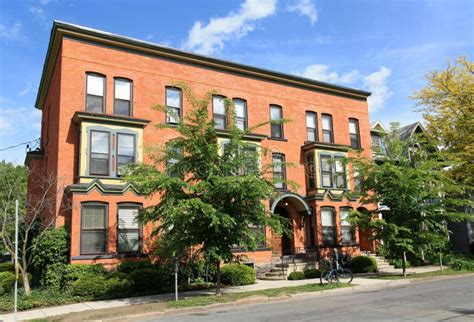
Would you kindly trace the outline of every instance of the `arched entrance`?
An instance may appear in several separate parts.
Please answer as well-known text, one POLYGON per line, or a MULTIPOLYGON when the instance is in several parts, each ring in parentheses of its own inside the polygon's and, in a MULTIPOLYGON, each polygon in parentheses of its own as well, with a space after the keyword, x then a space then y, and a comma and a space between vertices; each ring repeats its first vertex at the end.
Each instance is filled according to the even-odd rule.
POLYGON ((315 232, 314 229, 314 220, 311 208, 300 195, 292 193, 284 193, 271 202, 271 209, 272 213, 288 219, 288 227, 289 234, 284 234, 280 236, 276 235, 273 236, 272 245, 273 253, 280 255, 289 255, 304 252, 308 246, 314 245, 315 232))

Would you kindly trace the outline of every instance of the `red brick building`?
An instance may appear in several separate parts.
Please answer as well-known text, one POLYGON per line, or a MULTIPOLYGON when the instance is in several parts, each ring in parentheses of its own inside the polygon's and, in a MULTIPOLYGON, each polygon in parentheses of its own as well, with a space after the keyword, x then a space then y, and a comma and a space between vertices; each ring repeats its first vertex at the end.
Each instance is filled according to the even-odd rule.
MULTIPOLYGON (((133 188, 121 180, 118 171, 120 164, 149 160, 143 149, 146 145, 164 143, 176 135, 172 129, 156 130, 152 124, 175 121, 171 117, 150 108, 158 103, 165 104, 182 116, 188 112, 189 105, 183 98, 180 89, 172 86, 177 81, 184 81, 200 96, 213 89, 222 96, 233 99, 237 107, 238 124, 242 127, 253 126, 271 117, 290 119, 291 123, 270 126, 247 138, 273 151, 270 162, 274 163, 274 176, 287 178, 298 183, 299 189, 292 191, 280 184, 275 185, 281 193, 278 199, 264 201, 273 212, 291 219, 293 238, 272 235, 266 230, 267 243, 258 250, 247 254, 250 259, 258 263, 270 262, 274 255, 315 252, 325 255, 337 247, 343 252, 354 254, 361 250, 374 251, 374 244, 344 220, 350 210, 360 206, 356 198, 347 197, 343 193, 353 190, 358 183, 350 168, 342 163, 342 158, 351 154, 350 147, 361 149, 364 156, 371 158, 371 142, 367 98, 371 93, 203 56, 100 31, 60 22, 54 22, 36 103, 36 107, 42 111, 41 150, 28 153, 26 161, 31 170, 31 176, 39 176, 46 172, 54 174, 65 188, 56 196, 55 207, 46 211, 56 218, 56 226, 67 225, 71 235, 71 263, 113 263, 146 254, 150 227, 140 227, 134 219, 140 208, 157 202, 136 194, 133 188), (284 162, 293 163, 297 166, 285 169, 284 162)), ((213 117, 225 138, 226 117, 220 97, 213 98, 213 117)))

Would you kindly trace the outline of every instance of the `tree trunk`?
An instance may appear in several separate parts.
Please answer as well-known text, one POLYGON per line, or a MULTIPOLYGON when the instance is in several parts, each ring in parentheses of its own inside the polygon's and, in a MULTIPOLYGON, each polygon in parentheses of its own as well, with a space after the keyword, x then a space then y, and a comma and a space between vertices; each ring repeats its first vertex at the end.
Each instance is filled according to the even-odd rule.
POLYGON ((440 250, 439 254, 439 258, 440 270, 443 271, 443 266, 442 257, 442 253, 440 250))
POLYGON ((402 262, 403 276, 405 277, 407 276, 406 271, 406 253, 404 250, 403 255, 402 262))
POLYGON ((21 273, 23 284, 24 291, 26 295, 30 295, 31 294, 31 290, 29 282, 28 273, 22 270, 21 273))
POLYGON ((218 260, 216 264, 216 294, 218 295, 222 294, 221 291, 221 277, 220 264, 220 260, 218 260))

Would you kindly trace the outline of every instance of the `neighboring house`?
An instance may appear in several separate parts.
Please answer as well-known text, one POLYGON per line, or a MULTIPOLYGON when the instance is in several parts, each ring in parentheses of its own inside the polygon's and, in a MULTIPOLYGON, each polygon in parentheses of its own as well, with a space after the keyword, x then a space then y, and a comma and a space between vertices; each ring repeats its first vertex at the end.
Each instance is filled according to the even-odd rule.
POLYGON ((351 149, 361 149, 363 155, 370 158, 372 154, 367 102, 368 92, 212 58, 109 33, 61 22, 54 22, 35 107, 42 110, 41 149, 27 154, 26 163, 31 170, 31 176, 40 175, 46 171, 55 175, 67 188, 57 196, 55 206, 48 210, 48 215, 57 216, 56 226, 67 225, 71 236, 70 263, 103 263, 111 266, 129 258, 146 256, 151 226, 142 227, 135 221, 140 209, 158 201, 140 195, 120 178, 119 167, 130 162, 151 162, 144 150, 145 146, 166 142, 177 135, 173 129, 158 130, 152 125, 165 122, 173 123, 188 112, 190 107, 180 88, 172 87, 176 80, 184 81, 200 96, 213 89, 219 94, 213 97, 210 112, 221 135, 220 142, 224 146, 228 121, 221 97, 232 98, 236 104, 237 123, 242 128, 252 127, 266 120, 289 119, 293 122, 259 129, 259 133, 248 135, 246 139, 274 151, 265 162, 273 162, 273 177, 290 179, 300 185, 295 191, 278 182, 274 187, 281 192, 275 200, 264 201, 272 212, 291 219, 292 238, 272 235, 265 227, 266 241, 257 251, 245 253, 255 263, 269 263, 274 255, 312 253, 328 256, 336 246, 342 253, 357 254, 362 250, 374 252, 376 243, 363 238, 346 220, 350 210, 361 206, 357 199, 344 193, 354 189, 355 181, 350 168, 343 163, 343 158, 351 154, 351 149), (165 104, 176 112, 173 116, 151 109, 158 103, 165 104), (297 165, 287 169, 287 162, 297 165))
MULTIPOLYGON (((464 220, 460 222, 453 223, 453 222, 448 223, 448 228, 450 232, 449 240, 450 240, 453 252, 474 252, 474 219, 472 220, 464 220)), ((382 123, 378 121, 371 125, 371 133, 373 154, 374 158, 381 158, 384 148, 383 137, 387 132, 382 123)), ((426 131, 422 124, 419 121, 400 128, 400 140, 408 140, 415 135, 420 134, 426 131)), ((461 211, 470 214, 474 217, 474 209, 466 206, 461 211)))

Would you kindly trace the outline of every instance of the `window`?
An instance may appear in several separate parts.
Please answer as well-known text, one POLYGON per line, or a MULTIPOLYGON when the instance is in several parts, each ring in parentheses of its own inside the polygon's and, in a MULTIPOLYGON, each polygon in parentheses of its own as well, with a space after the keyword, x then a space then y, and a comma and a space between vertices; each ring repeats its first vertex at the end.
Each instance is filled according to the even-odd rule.
POLYGON ((332 116, 328 114, 322 114, 322 126, 323 142, 328 143, 334 143, 333 132, 333 127, 332 116))
POLYGON ((94 203, 87 203, 82 205, 81 214, 81 227, 80 250, 80 254, 103 254, 107 252, 107 218, 108 210, 106 204, 94 203))
POLYGON ((356 192, 360 192, 362 191, 361 187, 362 183, 362 179, 359 172, 358 171, 354 171, 353 173, 354 185, 354 191, 356 192))
POLYGON ((272 105, 270 108, 271 130, 271 137, 274 138, 278 138, 282 139, 284 136, 283 129, 283 125, 282 121, 283 117, 282 112, 282 108, 279 106, 272 105))
POLYGON ((360 149, 361 145, 360 144, 360 136, 359 123, 357 119, 351 119, 353 118, 349 119, 349 125, 350 141, 351 147, 354 149, 360 149))
POLYGON ((140 251, 141 237, 141 231, 140 226, 138 222, 138 216, 140 209, 140 205, 128 204, 121 204, 118 206, 117 233, 117 252, 122 253, 132 252, 136 253, 140 251))
POLYGON ((314 189, 316 188, 315 177, 315 168, 314 155, 312 152, 306 154, 306 169, 308 180, 308 188, 310 189, 314 189))
POLYGON ((244 130, 247 129, 247 105, 245 100, 239 99, 234 99, 235 113, 235 119, 236 125, 240 130, 244 130))
POLYGON ((317 126, 317 114, 314 112, 306 112, 306 123, 307 141, 317 141, 318 139, 317 126))
POLYGON ((257 249, 261 249, 266 248, 265 228, 262 226, 254 225, 250 224, 249 226, 249 230, 250 230, 252 235, 256 238, 256 245, 257 249))
POLYGON ((277 189, 282 189, 282 190, 286 189, 286 185, 285 181, 286 177, 285 164, 285 157, 283 154, 277 153, 273 153, 272 156, 273 171, 274 187, 277 189))
POLYGON ((181 149, 177 147, 172 147, 168 146, 167 149, 168 149, 171 156, 167 161, 167 163, 166 167, 168 175, 172 177, 178 177, 182 176, 180 169, 178 169, 177 165, 183 153, 182 154, 182 149, 181 149))
POLYGON ((241 171, 241 175, 248 175, 252 173, 256 173, 258 170, 259 165, 258 158, 258 151, 257 146, 254 145, 244 146, 242 153, 243 151, 243 167, 241 171))
POLYGON ((117 172, 119 175, 120 167, 130 163, 134 163, 135 161, 136 150, 135 145, 135 135, 131 134, 117 133, 117 172))
POLYGON ((340 156, 324 155, 320 155, 321 181, 321 186, 324 188, 328 188, 345 189, 347 185, 346 178, 346 168, 344 162, 344 157, 340 156))
POLYGON ((323 244, 325 245, 334 245, 335 243, 334 214, 334 210, 331 208, 322 208, 321 211, 321 220, 322 226, 323 244))
POLYGON ((321 179, 322 187, 327 188, 332 188, 333 184, 332 183, 332 160, 331 156, 321 156, 321 179))
POLYGON ((354 228, 350 222, 348 220, 351 209, 349 208, 340 208, 340 218, 341 226, 342 240, 342 244, 348 245, 353 244, 355 243, 354 232, 354 228))
POLYGON ((167 113, 166 114, 166 123, 177 124, 182 116, 182 93, 180 89, 170 87, 166 87, 166 94, 165 101, 167 113))
POLYGON ((90 146, 90 171, 89 171, 91 175, 102 175, 107 176, 109 175, 110 153, 110 133, 101 131, 96 131, 94 130, 90 132, 91 139, 90 146))
POLYGON ((336 188, 340 188, 342 189, 346 188, 346 171, 344 161, 345 160, 341 157, 334 157, 334 168, 335 184, 336 188))
POLYGON ((125 79, 115 78, 114 85, 114 91, 115 95, 114 104, 114 114, 129 116, 133 115, 132 114, 131 97, 132 99, 132 81, 125 79))
POLYGON ((227 127, 227 116, 225 102, 224 97, 218 96, 213 96, 213 115, 214 125, 216 129, 226 129, 227 127))
POLYGON ((104 107, 105 85, 105 77, 97 74, 87 74, 86 77, 87 78, 86 83, 86 112, 99 113, 104 113, 104 107))

